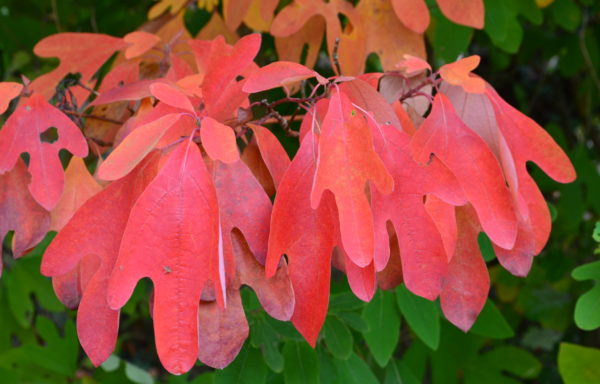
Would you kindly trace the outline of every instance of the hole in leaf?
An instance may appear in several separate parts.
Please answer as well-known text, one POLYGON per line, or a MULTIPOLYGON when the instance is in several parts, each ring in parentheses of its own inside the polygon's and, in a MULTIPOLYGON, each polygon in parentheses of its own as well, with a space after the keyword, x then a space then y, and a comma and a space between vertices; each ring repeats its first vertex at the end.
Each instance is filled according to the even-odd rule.
POLYGON ((236 77, 236 81, 238 82, 244 80, 244 77, 240 75, 239 75, 237 76, 236 77))
POLYGON ((55 127, 51 127, 44 131, 44 132, 40 133, 40 141, 43 142, 49 143, 53 143, 58 140, 58 132, 56 128, 55 127))

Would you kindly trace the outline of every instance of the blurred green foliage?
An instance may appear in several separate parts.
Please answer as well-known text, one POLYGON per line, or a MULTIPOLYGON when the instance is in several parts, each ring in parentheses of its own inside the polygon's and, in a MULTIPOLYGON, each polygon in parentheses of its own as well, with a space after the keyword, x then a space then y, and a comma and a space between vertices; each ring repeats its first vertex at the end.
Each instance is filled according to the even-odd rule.
MULTIPOLYGON (((402 285, 394 291, 378 292, 371 303, 364 303, 352 296, 343 275, 334 272, 329 312, 316 349, 312 349, 290 324, 274 320, 263 312, 251 290, 243 289, 243 298, 252 332, 238 358, 224 370, 215 371, 199 364, 190 373, 179 377, 169 376, 161 367, 155 353, 147 299, 148 285, 140 284, 122 314, 120 336, 115 354, 99 368, 94 368, 80 350, 76 337, 74 312, 64 308, 54 296, 50 281, 39 274, 40 257, 51 236, 24 258, 14 262, 9 255, 10 238, 5 239, 3 250, 4 271, 0 284, 0 383, 145 383, 162 382, 171 384, 246 383, 431 383, 435 384, 472 383, 600 383, 600 338, 600 266, 597 255, 600 248, 600 116, 600 2, 593 0, 556 0, 541 10, 534 0, 485 0, 486 24, 483 32, 449 23, 431 1, 432 26, 427 33, 430 60, 436 65, 456 59, 459 55, 480 54, 483 62, 477 73, 489 81, 507 100, 543 125, 569 154, 579 174, 576 183, 559 186, 537 169, 532 170, 549 204, 555 222, 550 243, 535 261, 528 278, 516 278, 500 267, 485 235, 479 241, 493 280, 490 298, 472 330, 466 335, 444 320, 438 304, 416 297, 402 285)), ((35 43, 45 36, 61 31, 101 32, 121 36, 138 28, 145 20, 151 1, 125 2, 117 0, 0 0, 0 80, 17 79, 21 74, 32 78, 52 68, 55 62, 37 59, 31 52, 35 43)), ((196 32, 209 20, 205 11, 191 9, 185 14, 189 29, 196 32)), ((264 63, 277 59, 271 38, 266 38, 258 61, 264 63)), ((293 154, 298 144, 282 135, 286 148, 293 154)), ((327 60, 319 60, 320 71, 328 73, 327 60)), ((369 60, 370 70, 377 69, 377 60, 369 60)))

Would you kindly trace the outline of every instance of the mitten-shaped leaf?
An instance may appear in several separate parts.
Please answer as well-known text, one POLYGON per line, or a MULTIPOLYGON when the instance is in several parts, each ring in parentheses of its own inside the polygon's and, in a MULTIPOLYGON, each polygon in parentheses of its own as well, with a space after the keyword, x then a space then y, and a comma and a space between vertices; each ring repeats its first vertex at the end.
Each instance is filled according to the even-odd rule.
POLYGON ((352 106, 347 96, 339 92, 335 92, 330 101, 328 110, 323 122, 319 142, 319 149, 315 179, 311 195, 311 207, 317 208, 324 190, 329 190, 334 194, 339 216, 341 239, 344 249, 352 261, 360 267, 367 266, 373 260, 374 246, 374 233, 371 209, 365 191, 366 181, 371 181, 382 193, 390 193, 393 189, 394 181, 374 149, 371 131, 365 116, 352 106))
POLYGON ((42 274, 57 278, 54 283, 57 294, 63 301, 71 302, 73 306, 77 306, 77 296, 82 296, 78 311, 77 326, 80 343, 93 363, 98 367, 112 352, 116 342, 118 327, 118 311, 112 310, 106 302, 108 281, 117 257, 122 238, 132 207, 137 199, 156 174, 160 155, 154 152, 127 176, 113 183, 84 203, 51 243, 44 255, 41 267, 42 274))
POLYGON ((47 210, 52 210, 58 202, 62 194, 64 186, 64 172, 58 156, 59 150, 66 149, 76 156, 83 157, 87 156, 88 150, 86 140, 77 126, 62 112, 47 102, 38 94, 34 94, 9 117, 0 133, 0 174, 14 167, 21 153, 27 152, 30 156, 29 171, 32 177, 28 188, 35 200, 47 210), (41 135, 51 128, 55 128, 58 138, 53 142, 44 142, 41 135))
POLYGON ((509 249, 515 244, 517 232, 517 220, 513 208, 512 200, 499 163, 490 149, 482 139, 465 125, 457 115, 449 99, 443 93, 437 93, 431 113, 414 135, 410 144, 410 148, 415 159, 422 163, 428 162, 432 153, 444 163, 456 177, 466 196, 475 209, 484 230, 496 244, 509 249))
POLYGON ((409 290, 432 301, 439 295, 447 268, 447 260, 441 236, 431 217, 427 213, 423 201, 426 194, 432 193, 458 205, 465 203, 462 191, 455 178, 445 166, 435 159, 427 166, 422 166, 416 163, 409 154, 408 147, 410 137, 396 128, 389 126, 382 126, 385 143, 381 145, 382 149, 380 153, 387 168, 394 178, 394 190, 389 196, 376 191, 372 192, 372 205, 375 224, 375 266, 377 271, 382 270, 388 262, 390 252, 386 222, 391 221, 398 237, 404 282, 409 290))
POLYGON ((294 289, 296 305, 291 321, 313 347, 326 316, 328 304, 331 267, 331 253, 337 241, 337 221, 334 202, 329 193, 325 193, 321 202, 316 209, 311 209, 310 196, 316 164, 316 145, 313 132, 308 132, 299 150, 282 179, 274 202, 269 239, 269 247, 266 264, 267 276, 274 276, 283 253, 287 255, 289 266, 289 275, 294 289))
POLYGON ((206 284, 212 284, 218 300, 223 300, 220 271, 221 267, 219 217, 216 193, 197 146, 189 141, 178 144, 159 173, 142 194, 133 208, 123 236, 118 258, 109 284, 108 303, 114 310, 122 307, 131 295, 138 280, 148 276, 154 283, 154 302, 153 317, 157 351, 162 364, 169 372, 179 374, 186 372, 194 365, 198 352, 197 334, 197 315, 201 294, 206 284))

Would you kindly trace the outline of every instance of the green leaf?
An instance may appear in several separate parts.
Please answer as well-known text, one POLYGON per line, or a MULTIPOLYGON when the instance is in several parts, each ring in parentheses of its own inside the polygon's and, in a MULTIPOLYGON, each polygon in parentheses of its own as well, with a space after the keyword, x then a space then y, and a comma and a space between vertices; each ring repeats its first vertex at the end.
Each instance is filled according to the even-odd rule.
POLYGON ((561 27, 566 30, 570 32, 575 32, 580 25, 582 16, 580 7, 572 0, 555 0, 550 7, 553 17, 554 21, 561 27))
POLYGON ((473 35, 473 29, 471 28, 455 24, 450 21, 440 12, 439 8, 436 7, 431 9, 431 24, 427 31, 427 36, 433 47, 434 53, 439 65, 446 63, 455 61, 459 55, 466 53, 468 47, 473 35))
POLYGON ((386 366, 395 349, 399 339, 400 322, 400 318, 396 309, 394 294, 391 292, 380 290, 376 292, 371 302, 368 303, 363 310, 362 315, 369 326, 369 331, 363 333, 367 344, 378 365, 382 367, 386 366))
POLYGON ((351 356, 353 345, 353 338, 351 333, 347 326, 337 318, 334 316, 328 316, 324 325, 324 341, 331 354, 337 358, 344 360, 351 356))
POLYGON ((385 375, 384 384, 419 384, 419 380, 410 369, 407 364, 401 361, 397 362, 397 363, 393 360, 391 360, 385 370, 385 375))
POLYGON ((600 261, 590 263, 580 266, 574 269, 571 276, 576 280, 580 281, 589 280, 594 280, 595 284, 592 289, 580 296, 576 303, 574 315, 576 325, 583 330, 593 330, 600 327, 600 283, 600 261))
POLYGON ((489 238, 485 233, 481 232, 478 237, 478 242, 479 248, 485 261, 489 262, 495 259, 496 257, 491 240, 489 238))
POLYGON ((359 332, 365 332, 369 330, 369 327, 365 320, 356 312, 339 312, 336 316, 350 327, 359 332))
POLYGON ((257 350, 246 345, 234 361, 224 369, 220 371, 216 371, 215 383, 220 384, 260 384, 266 382, 267 373, 267 369, 261 357, 261 353, 257 350))
POLYGON ((319 360, 316 351, 305 342, 286 342, 283 349, 283 353, 285 361, 284 380, 285 384, 317 384, 320 382, 319 367, 319 360))
POLYGON ((514 332, 500 311, 491 300, 488 299, 483 309, 470 331, 473 333, 496 339, 504 339, 514 336, 514 332))
POLYGON ((585 347, 568 343, 561 343, 559 348, 558 359, 558 366, 560 374, 565 384, 577 384, 600 383, 600 366, 598 363, 600 360, 600 349, 585 347))
POLYGON ((345 384, 379 384, 378 380, 371 370, 369 366, 361 359, 357 355, 353 353, 348 360, 335 360, 341 382, 345 384))
POLYGON ((554 330, 545 328, 531 327, 526 332, 521 340, 521 344, 529 349, 534 350, 543 350, 548 352, 553 350, 555 345, 562 338, 562 333, 554 330))
POLYGON ((402 314, 411 328, 420 339, 429 347, 434 350, 438 349, 440 333, 440 316, 436 303, 415 295, 411 292, 403 284, 396 289, 397 303, 402 314))
POLYGON ((350 292, 345 292, 339 294, 331 295, 330 299, 329 308, 329 313, 334 313, 342 311, 351 311, 365 307, 365 303, 357 298, 355 295, 350 292))
POLYGON ((251 327, 251 342, 254 347, 261 349, 265 362, 269 368, 275 372, 280 373, 283 371, 284 365, 284 360, 279 347, 279 336, 275 330, 264 320, 264 316, 254 318, 256 320, 251 327))

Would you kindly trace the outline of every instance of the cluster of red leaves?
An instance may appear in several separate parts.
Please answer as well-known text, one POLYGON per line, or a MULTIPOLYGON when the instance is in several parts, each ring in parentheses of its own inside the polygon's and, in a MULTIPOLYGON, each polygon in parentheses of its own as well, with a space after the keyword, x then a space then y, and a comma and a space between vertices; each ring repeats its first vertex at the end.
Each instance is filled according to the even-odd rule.
POLYGON ((403 281, 413 293, 434 301, 439 296, 445 316, 463 330, 469 329, 486 301, 490 279, 477 242, 478 233, 485 232, 493 242, 500 263, 514 275, 525 275, 550 234, 550 216, 543 196, 528 173, 525 162, 533 161, 558 182, 570 182, 576 175, 567 157, 542 128, 501 99, 489 84, 470 72, 479 64, 476 56, 446 65, 433 74, 425 61, 411 56, 398 65, 404 71, 325 79, 309 68, 290 62, 276 62, 260 68, 252 61, 260 49, 260 34, 247 35, 231 47, 221 38, 198 40, 177 32, 180 25, 165 24, 155 33, 135 32, 122 39, 98 34, 59 34, 43 40, 34 48, 37 55, 60 57, 60 67, 29 84, 0 83, 0 108, 20 95, 19 103, 0 132, 0 237, 14 229, 13 247, 16 258, 37 243, 50 228, 59 232, 43 256, 42 273, 52 277, 57 296, 70 308, 78 308, 77 327, 81 344, 94 364, 101 364, 115 348, 121 307, 127 302, 140 278, 150 278, 154 286, 150 301, 158 354, 167 371, 178 374, 188 371, 197 359, 219 369, 233 360, 249 333, 239 291, 242 284, 253 288, 266 312, 280 320, 290 320, 313 346, 327 313, 331 265, 345 272, 353 292, 365 302, 372 298, 377 286, 388 290, 403 281), (291 162, 275 135, 253 118, 249 94, 281 86, 289 88, 306 79, 315 84, 300 127, 300 149, 291 162), (99 89, 87 110, 111 118, 86 124, 83 131, 62 110, 48 103, 57 83, 69 72, 82 73, 81 83, 64 96, 71 106, 89 98, 92 86, 99 89), (100 85, 92 76, 114 52, 121 52, 100 85), (99 158, 95 179, 80 159, 88 155, 88 145, 99 158), (65 174, 58 155, 62 148, 74 154, 65 174), (59 139, 51 143, 40 139, 48 128, 56 128, 59 139), (27 165, 19 156, 28 153, 27 165))

